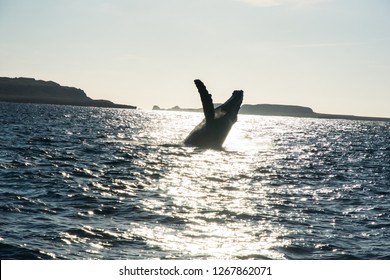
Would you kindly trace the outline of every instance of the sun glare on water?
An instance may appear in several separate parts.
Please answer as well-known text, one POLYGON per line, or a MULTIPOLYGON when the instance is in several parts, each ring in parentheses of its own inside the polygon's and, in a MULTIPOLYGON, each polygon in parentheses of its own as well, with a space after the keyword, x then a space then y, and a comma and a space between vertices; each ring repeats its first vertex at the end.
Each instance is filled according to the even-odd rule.
POLYGON ((267 203, 267 196, 266 189, 261 189, 261 185, 255 182, 253 176, 253 165, 260 153, 268 155, 273 143, 268 139, 253 139, 253 130, 257 128, 243 118, 243 122, 238 122, 232 129, 225 142, 223 150, 206 150, 189 147, 179 147, 179 151, 185 150, 181 157, 171 157, 169 171, 159 180, 155 186, 161 196, 154 198, 149 198, 143 201, 144 208, 164 218, 152 224, 148 223, 141 223, 133 224, 133 233, 139 235, 147 237, 149 245, 159 247, 177 257, 218 258, 224 259, 231 258, 270 258, 274 259, 283 258, 282 254, 277 253, 273 248, 286 246, 288 241, 279 238, 287 232, 282 226, 271 223, 264 213, 267 203))

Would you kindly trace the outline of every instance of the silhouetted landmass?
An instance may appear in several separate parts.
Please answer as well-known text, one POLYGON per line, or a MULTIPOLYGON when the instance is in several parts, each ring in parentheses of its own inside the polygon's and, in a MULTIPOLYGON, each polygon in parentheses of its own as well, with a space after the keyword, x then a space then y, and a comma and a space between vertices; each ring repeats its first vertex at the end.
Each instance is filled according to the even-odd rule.
POLYGON ((390 118, 375 117, 357 116, 351 115, 329 114, 318 113, 314 112, 311 108, 302 106, 288 105, 281 105, 261 104, 256 105, 243 105, 239 113, 244 114, 260 115, 277 116, 304 117, 309 118, 337 119, 356 120, 379 121, 390 121, 390 118))
POLYGON ((107 100, 96 100, 89 98, 83 90, 72 87, 63 86, 51 81, 36 80, 32 78, 14 78, 0 77, 0 102, 32 103, 46 104, 65 105, 99 107, 136 109, 136 106, 117 104, 107 100))
MULTIPOLYGON (((273 116, 302 117, 307 118, 337 119, 355 120, 376 121, 383 121, 390 122, 390 118, 372 117, 359 116, 349 115, 329 114, 315 113, 311 108, 302 106, 288 105, 261 104, 254 105, 246 104, 241 106, 239 113, 240 114, 254 115, 273 116)), ((202 108, 196 109, 183 109, 177 106, 169 109, 162 109, 155 105, 152 110, 182 111, 195 112, 202 112, 202 108)))
POLYGON ((243 105, 240 110, 240 114, 262 115, 279 116, 284 116, 305 117, 310 117, 315 114, 312 109, 308 107, 289 105, 283 105, 263 104, 259 104, 257 105, 243 105))

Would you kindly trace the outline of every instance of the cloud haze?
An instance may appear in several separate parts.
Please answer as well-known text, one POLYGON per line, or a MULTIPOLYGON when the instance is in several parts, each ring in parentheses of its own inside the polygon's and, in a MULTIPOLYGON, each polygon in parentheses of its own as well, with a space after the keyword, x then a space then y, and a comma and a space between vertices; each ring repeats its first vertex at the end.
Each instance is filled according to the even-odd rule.
POLYGON ((224 101, 232 89, 243 89, 245 93, 245 103, 254 104, 264 103, 301 105, 310 107, 319 112, 389 117, 390 89, 389 79, 390 73, 389 0, 205 0, 168 0, 164 1, 142 0, 88 0, 82 1, 52 0, 0 0, 0 76, 17 77, 23 76, 55 81, 61 84, 81 88, 93 99, 109 99, 117 103, 135 105, 144 109, 149 109, 156 104, 162 107, 199 107, 199 98, 192 82, 194 78, 200 78, 208 85, 216 102, 224 101))

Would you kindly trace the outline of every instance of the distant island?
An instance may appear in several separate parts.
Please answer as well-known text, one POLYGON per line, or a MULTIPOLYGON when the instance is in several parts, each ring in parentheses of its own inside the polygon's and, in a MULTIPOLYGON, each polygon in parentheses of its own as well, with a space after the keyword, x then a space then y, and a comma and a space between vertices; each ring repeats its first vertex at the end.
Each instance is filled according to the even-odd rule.
POLYGON ((96 100, 89 98, 83 90, 72 87, 62 86, 52 81, 35 80, 34 78, 16 78, 0 77, 0 102, 31 103, 46 104, 63 105, 84 106, 95 107, 118 108, 136 109, 136 106, 117 104, 107 100, 96 100))
MULTIPOLYGON (((318 113, 314 112, 311 108, 302 106, 290 105, 261 104, 253 105, 247 104, 243 104, 240 109, 239 114, 253 115, 272 116, 302 117, 307 118, 335 119, 357 120, 374 121, 381 121, 390 122, 390 118, 374 117, 370 117, 349 115, 327 114, 318 113)), ((153 106, 153 110, 178 111, 197 112, 201 112, 204 110, 201 108, 194 109, 190 108, 181 108, 178 106, 173 107, 169 109, 161 109, 158 105, 153 106)))

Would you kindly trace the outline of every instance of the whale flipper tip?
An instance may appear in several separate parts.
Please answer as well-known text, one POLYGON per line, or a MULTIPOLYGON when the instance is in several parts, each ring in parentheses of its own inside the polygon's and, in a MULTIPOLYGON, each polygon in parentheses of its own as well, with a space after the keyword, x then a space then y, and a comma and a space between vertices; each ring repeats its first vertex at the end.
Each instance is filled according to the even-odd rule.
POLYGON ((210 95, 207 89, 201 80, 197 79, 194 82, 197 88, 200 95, 203 109, 206 121, 206 123, 209 122, 213 121, 215 117, 214 108, 212 97, 211 93, 210 95))

